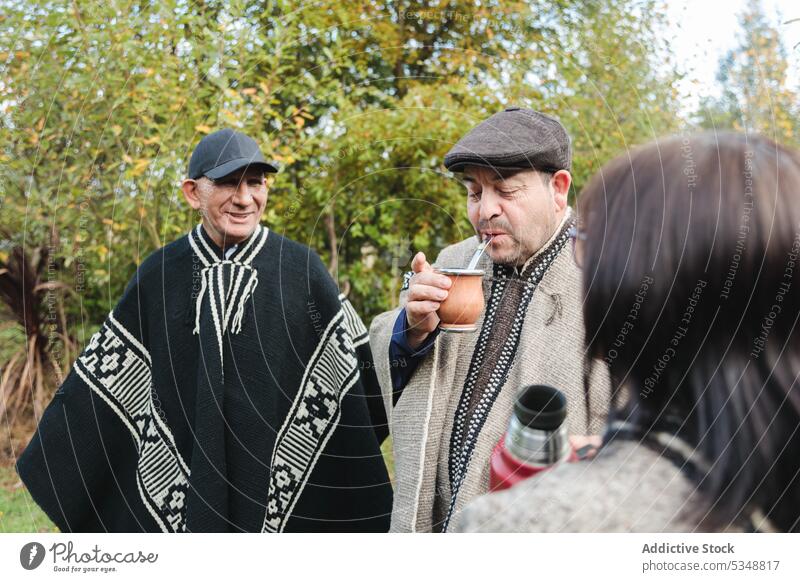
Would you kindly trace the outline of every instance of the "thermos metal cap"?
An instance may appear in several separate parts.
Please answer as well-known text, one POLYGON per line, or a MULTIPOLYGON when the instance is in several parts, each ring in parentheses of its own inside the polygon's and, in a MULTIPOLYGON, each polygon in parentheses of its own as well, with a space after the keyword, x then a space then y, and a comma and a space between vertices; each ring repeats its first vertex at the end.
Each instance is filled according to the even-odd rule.
POLYGON ((545 385, 531 385, 523 388, 518 395, 514 404, 514 414, 522 425, 535 429, 549 431, 557 430, 563 423, 566 418, 567 410, 567 401, 565 395, 559 390, 553 387, 545 385))

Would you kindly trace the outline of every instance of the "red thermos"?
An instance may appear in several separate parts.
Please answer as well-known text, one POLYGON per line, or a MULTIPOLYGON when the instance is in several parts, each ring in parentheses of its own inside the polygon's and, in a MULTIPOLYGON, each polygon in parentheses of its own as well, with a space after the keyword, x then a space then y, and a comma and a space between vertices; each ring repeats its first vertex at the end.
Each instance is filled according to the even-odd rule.
POLYGON ((522 389, 516 399, 508 430, 498 443, 493 451, 490 462, 490 491, 496 491, 508 488, 519 482, 570 458, 573 453, 570 446, 565 422, 567 411, 567 403, 565 395, 557 389, 546 385, 531 385, 522 389))

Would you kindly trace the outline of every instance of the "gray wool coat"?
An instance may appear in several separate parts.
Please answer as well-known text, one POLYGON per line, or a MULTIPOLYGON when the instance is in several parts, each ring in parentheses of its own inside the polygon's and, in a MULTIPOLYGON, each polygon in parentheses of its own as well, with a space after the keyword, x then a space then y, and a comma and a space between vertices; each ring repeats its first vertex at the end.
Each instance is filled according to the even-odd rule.
MULTIPOLYGON (((392 435, 395 466, 395 492, 391 532, 437 532, 451 501, 448 465, 450 440, 457 408, 479 334, 438 334, 434 347, 423 359, 393 407, 389 354, 390 339, 399 309, 379 315, 371 325, 370 340, 392 435)), ((488 491, 490 454, 507 428, 515 396, 520 388, 530 384, 549 384, 562 390, 568 398, 568 427, 571 434, 598 434, 605 423, 610 397, 608 374, 603 363, 593 362, 591 372, 588 416, 584 391, 585 358, 580 273, 568 244, 558 254, 535 289, 524 317, 520 339, 507 379, 493 403, 479 435, 451 514, 449 532, 458 521, 460 512, 469 501, 488 491)), ((473 237, 442 250, 434 266, 465 266, 479 242, 473 237)), ((488 272, 483 282, 485 301, 490 301, 492 264, 485 254, 478 266, 488 272)), ((406 291, 400 297, 400 307, 406 304, 406 291)), ((483 324, 485 310, 477 324, 483 324)))
MULTIPOLYGON (((675 464, 651 449, 632 441, 609 443, 593 460, 563 464, 528 479, 507 490, 478 497, 463 511, 455 532, 578 532, 583 533, 604 532, 673 533, 706 531, 701 527, 699 517, 705 514, 699 508, 702 502, 694 485, 675 464)), ((761 531, 776 531, 763 514, 749 516, 751 526, 761 531)), ((726 532, 741 532, 746 530, 745 520, 728 525, 726 532)))

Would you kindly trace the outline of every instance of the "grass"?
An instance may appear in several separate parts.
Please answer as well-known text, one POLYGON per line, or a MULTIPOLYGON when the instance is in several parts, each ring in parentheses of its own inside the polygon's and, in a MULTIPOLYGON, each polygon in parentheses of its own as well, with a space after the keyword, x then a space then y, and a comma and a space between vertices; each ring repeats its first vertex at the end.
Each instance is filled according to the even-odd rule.
POLYGON ((2 465, 0 469, 0 533, 58 532, 57 528, 35 503, 15 472, 14 467, 2 465))

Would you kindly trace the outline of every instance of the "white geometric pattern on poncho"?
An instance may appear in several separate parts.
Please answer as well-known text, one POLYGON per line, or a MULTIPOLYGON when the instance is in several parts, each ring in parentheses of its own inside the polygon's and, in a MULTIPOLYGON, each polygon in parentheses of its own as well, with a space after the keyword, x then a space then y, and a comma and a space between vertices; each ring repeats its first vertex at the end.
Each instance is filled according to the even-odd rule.
POLYGON ((80 376, 111 408, 128 428, 136 445, 138 456, 136 472, 137 484, 142 501, 163 532, 185 532, 185 500, 188 487, 189 469, 177 450, 173 435, 158 413, 153 397, 150 354, 117 320, 111 312, 101 328, 91 339, 88 345, 76 362, 75 369, 80 376))
POLYGON ((283 531, 318 459, 339 422, 343 398, 360 377, 350 327, 359 328, 347 313, 348 309, 344 306, 330 322, 306 368, 300 388, 284 423, 276 438, 271 464, 266 511, 262 532, 279 532, 283 531))
POLYGON ((354 347, 358 347, 363 344, 367 343, 369 340, 368 330, 350 302, 344 294, 340 294, 339 299, 342 304, 344 312, 345 324, 351 336, 354 347))

